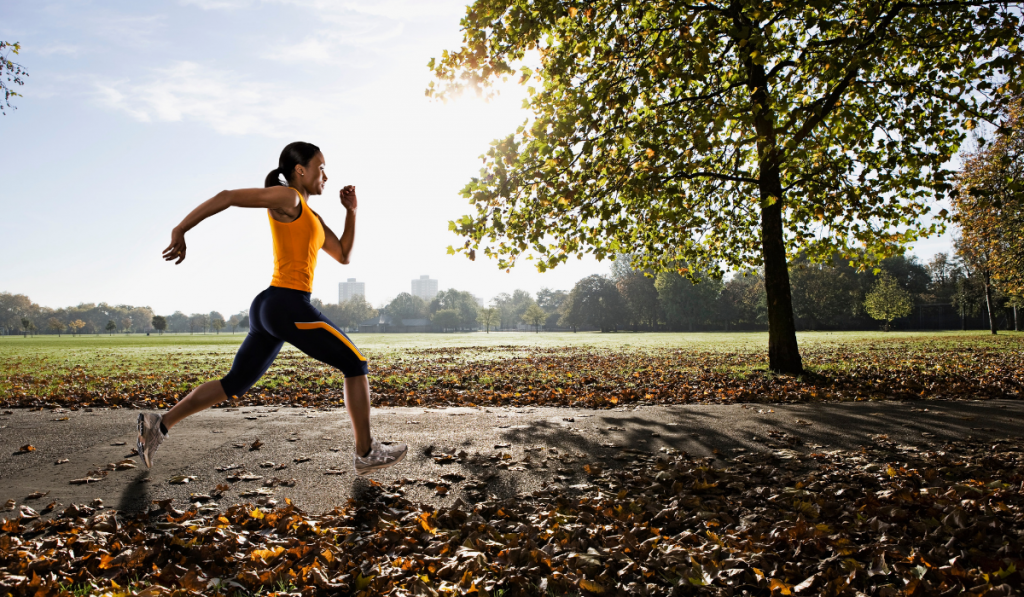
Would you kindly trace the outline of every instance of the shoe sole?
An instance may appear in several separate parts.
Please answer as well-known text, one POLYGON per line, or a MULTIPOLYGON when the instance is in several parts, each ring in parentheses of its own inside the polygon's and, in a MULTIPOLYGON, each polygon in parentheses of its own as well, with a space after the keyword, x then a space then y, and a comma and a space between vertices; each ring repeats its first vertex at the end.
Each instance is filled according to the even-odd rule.
POLYGON ((145 427, 145 422, 144 414, 140 414, 138 418, 139 436, 137 440, 137 449, 140 458, 147 468, 151 468, 151 462, 145 457, 145 446, 143 442, 145 427))
POLYGON ((393 461, 389 463, 374 466, 361 469, 356 469, 356 476, 364 476, 370 473, 390 467, 395 465, 402 461, 407 453, 407 450, 393 461))

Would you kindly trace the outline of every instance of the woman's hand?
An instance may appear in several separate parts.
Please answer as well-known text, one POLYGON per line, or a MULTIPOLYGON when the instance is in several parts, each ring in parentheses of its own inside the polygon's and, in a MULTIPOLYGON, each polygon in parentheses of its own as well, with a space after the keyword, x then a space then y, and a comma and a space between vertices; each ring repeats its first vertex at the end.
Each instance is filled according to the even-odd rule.
POLYGON ((177 258, 175 265, 179 264, 185 259, 186 253, 186 245, 184 237, 184 231, 177 227, 172 230, 172 238, 171 243, 163 252, 163 256, 165 260, 170 261, 177 258))
POLYGON ((344 186, 340 191, 340 198, 342 206, 349 211, 353 211, 357 209, 357 204, 358 202, 354 185, 344 186))

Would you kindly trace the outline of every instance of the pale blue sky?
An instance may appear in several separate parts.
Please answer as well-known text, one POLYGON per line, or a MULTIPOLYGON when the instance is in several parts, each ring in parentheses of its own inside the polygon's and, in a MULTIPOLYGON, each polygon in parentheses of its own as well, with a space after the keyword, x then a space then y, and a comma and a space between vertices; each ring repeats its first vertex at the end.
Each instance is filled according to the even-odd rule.
MULTIPOLYGON (((50 307, 102 301, 150 306, 157 312, 239 311, 269 283, 273 257, 265 212, 258 210, 229 210, 188 233, 189 259, 175 267, 159 259, 171 229, 192 207, 221 189, 260 186, 286 143, 296 140, 312 141, 324 150, 329 179, 327 191, 310 204, 338 231, 344 219, 336 194, 342 185, 356 184, 360 201, 357 243, 351 266, 341 266, 322 254, 316 273, 314 296, 336 302, 338 282, 354 277, 366 283, 368 299, 377 305, 410 288, 410 280, 426 273, 439 280, 441 288, 456 287, 487 298, 519 288, 534 292, 543 287, 566 289, 584 275, 609 272, 609 264, 584 258, 541 275, 525 264, 506 274, 489 261, 446 256, 445 247, 460 240, 447 230, 447 222, 471 211, 458 191, 480 169, 479 157, 492 139, 509 133, 525 118, 515 89, 488 104, 471 97, 445 104, 426 99, 427 60, 460 45, 459 21, 466 5, 462 0, 379 0, 372 2, 313 0, 236 0, 94 1, 0 0, 0 38, 24 44, 19 59, 31 73, 14 110, 0 120, 3 143, 0 236, 0 290, 25 294, 50 307)), ((921 242, 914 251, 924 258, 949 247, 948 237, 921 242)))

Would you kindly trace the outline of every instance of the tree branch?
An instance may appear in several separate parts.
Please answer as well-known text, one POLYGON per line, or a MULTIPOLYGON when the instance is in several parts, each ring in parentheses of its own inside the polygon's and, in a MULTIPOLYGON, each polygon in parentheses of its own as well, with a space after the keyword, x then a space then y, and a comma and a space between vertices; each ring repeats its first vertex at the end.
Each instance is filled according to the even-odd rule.
MULTIPOLYGON (((795 144, 799 145, 810 133, 836 106, 839 99, 859 73, 862 65, 856 60, 843 79, 826 95, 812 104, 821 108, 808 119, 792 138, 795 144)), ((889 13, 884 16, 875 28, 854 51, 861 50, 873 43, 903 9, 910 5, 897 3, 889 13)))

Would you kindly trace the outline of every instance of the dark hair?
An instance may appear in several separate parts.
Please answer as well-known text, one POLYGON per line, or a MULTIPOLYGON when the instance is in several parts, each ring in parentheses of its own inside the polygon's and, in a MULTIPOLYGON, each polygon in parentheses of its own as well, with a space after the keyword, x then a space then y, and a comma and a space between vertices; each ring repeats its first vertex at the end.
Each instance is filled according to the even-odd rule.
POLYGON ((280 186, 286 186, 286 183, 282 183, 281 178, 289 181, 296 165, 307 166, 316 154, 321 151, 318 147, 310 143, 300 141, 288 144, 281 152, 279 160, 279 166, 268 174, 265 180, 265 187, 280 186))

